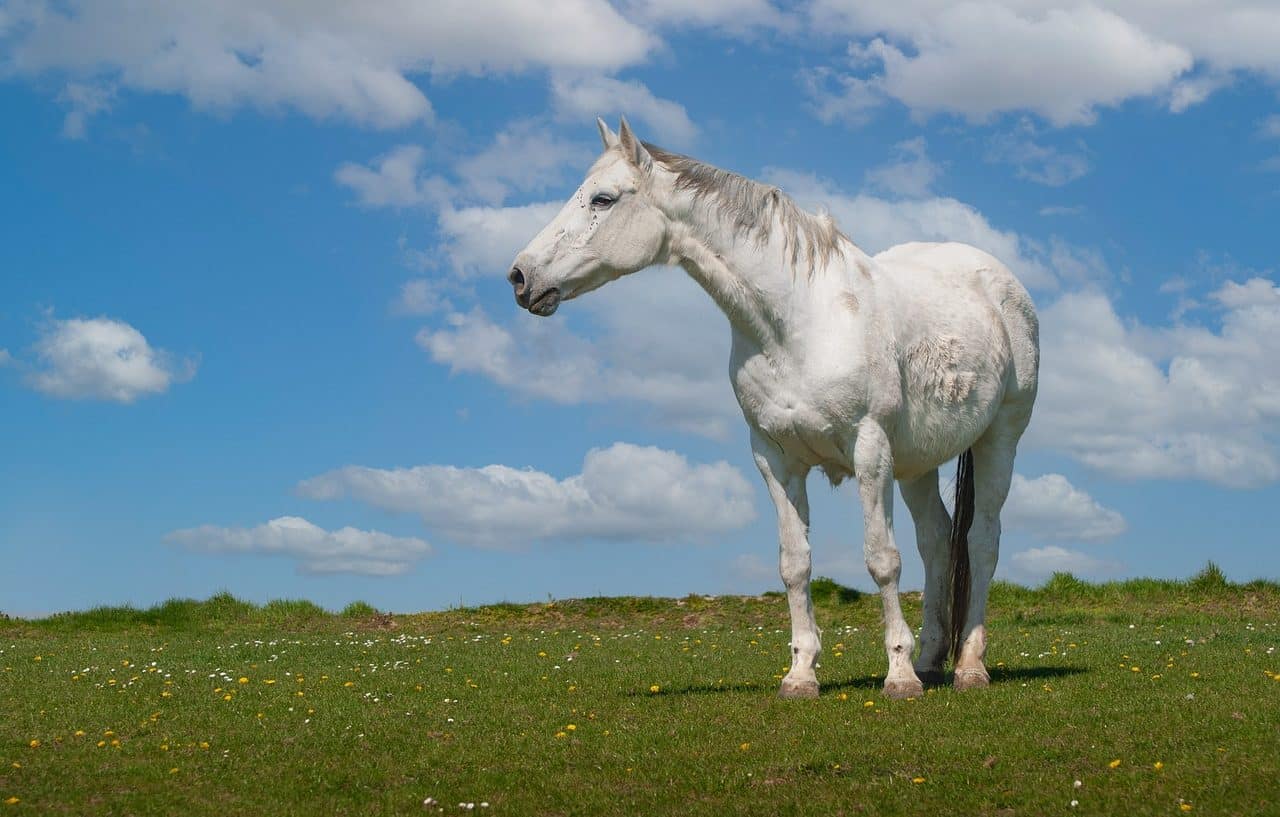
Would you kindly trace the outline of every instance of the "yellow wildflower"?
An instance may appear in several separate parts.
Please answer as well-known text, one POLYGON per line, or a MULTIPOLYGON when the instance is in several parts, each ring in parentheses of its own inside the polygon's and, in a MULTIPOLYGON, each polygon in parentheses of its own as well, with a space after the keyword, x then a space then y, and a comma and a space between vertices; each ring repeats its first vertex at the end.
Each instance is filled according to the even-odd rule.
POLYGON ((742 742, 739 747, 740 751, 746 751, 750 749, 751 744, 748 742, 742 742))
POLYGON ((29 743, 29 748, 37 748, 41 745, 41 741, 37 739, 32 739, 29 743))
POLYGON ((657 683, 650 686, 649 691, 652 693, 657 693, 660 691, 660 687, 657 683))
POLYGON ((245 684, 249 683, 249 678, 242 676, 237 679, 238 684, 245 684))
POLYGON ((913 778, 912 777, 912 782, 916 784, 920 784, 926 782, 926 778, 918 776, 913 778))
POLYGON ((1121 759, 1116 758, 1118 759, 1114 759, 1108 764, 1110 768, 1114 769, 1119 767, 1121 764, 1121 759))
POLYGON ((1157 761, 1153 764, 1153 768, 1158 771, 1162 769, 1164 765, 1161 761, 1157 761))
POLYGON ((10 796, 4 801, 6 805, 14 805, 19 803, 21 799, 16 796, 10 796))

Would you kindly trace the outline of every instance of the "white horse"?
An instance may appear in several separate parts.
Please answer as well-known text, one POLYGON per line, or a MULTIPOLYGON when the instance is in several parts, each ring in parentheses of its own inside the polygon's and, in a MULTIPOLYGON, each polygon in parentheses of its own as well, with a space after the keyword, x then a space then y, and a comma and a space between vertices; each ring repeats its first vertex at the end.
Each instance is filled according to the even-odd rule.
POLYGON ((792 623, 792 662, 779 691, 783 697, 817 697, 819 687, 815 670, 821 648, 809 590, 811 565, 806 477, 819 467, 833 483, 854 475, 859 484, 865 523, 864 549, 868 570, 880 588, 889 666, 883 692, 892 699, 923 695, 922 677, 939 683, 948 653, 955 661, 955 689, 987 686, 985 611, 1000 535, 999 514, 1009 489, 1016 446, 1030 418, 1037 388, 1038 322, 1028 292, 1001 262, 974 247, 955 243, 908 243, 869 257, 840 232, 828 216, 807 214, 778 189, 640 142, 623 118, 617 135, 598 119, 604 151, 560 213, 517 256, 508 277, 519 305, 536 315, 550 316, 561 303, 654 264, 680 264, 728 316, 732 331, 731 383, 750 429, 754 458, 777 510, 781 577, 786 587, 792 623), (891 489, 896 478, 912 516, 925 569, 924 618, 919 657, 912 665, 914 640, 899 603, 900 556, 894 540, 891 489), (954 520, 939 497, 938 466, 959 456, 954 520))

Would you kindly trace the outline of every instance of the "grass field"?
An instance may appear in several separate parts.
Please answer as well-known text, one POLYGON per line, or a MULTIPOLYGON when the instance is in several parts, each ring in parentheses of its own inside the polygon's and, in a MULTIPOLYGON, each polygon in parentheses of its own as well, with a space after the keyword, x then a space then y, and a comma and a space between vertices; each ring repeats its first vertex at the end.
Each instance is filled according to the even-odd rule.
MULTIPOLYGON (((781 597, 621 598, 500 606, 391 617, 359 604, 334 616, 306 602, 277 602, 258 608, 222 594, 205 602, 175 601, 146 611, 112 607, 32 621, 0 620, 0 814, 279 815, 482 813, 519 815, 930 814, 1280 814, 1280 584, 1230 585, 1212 567, 1189 582, 1136 581, 1094 586, 1060 575, 1036 591, 1000 583, 992 595, 989 690, 961 694, 939 687, 918 700, 891 702, 878 695, 884 660, 878 600, 821 580, 814 585, 825 644, 818 701, 782 701, 775 694, 788 657, 786 605, 781 597)), ((908 618, 919 621, 918 597, 907 597, 908 618)))

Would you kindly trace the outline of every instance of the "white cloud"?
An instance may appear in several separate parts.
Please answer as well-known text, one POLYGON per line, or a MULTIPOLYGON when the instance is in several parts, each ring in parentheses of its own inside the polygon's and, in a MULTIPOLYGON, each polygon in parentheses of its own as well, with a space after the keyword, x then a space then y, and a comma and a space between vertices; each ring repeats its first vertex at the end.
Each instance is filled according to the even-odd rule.
POLYGON ((1194 324, 1155 328, 1121 320, 1105 295, 1091 292, 1068 293, 1041 311, 1042 366, 1040 395, 1027 439, 1033 445, 1060 450, 1103 472, 1129 478, 1202 479, 1230 486, 1256 486, 1280 479, 1280 357, 1280 289, 1270 279, 1254 278, 1242 283, 1229 282, 1208 296, 1220 312, 1220 330, 1194 324))
POLYGON ((725 373, 729 350, 727 323, 711 300, 680 269, 649 269, 618 281, 584 299, 565 305, 555 320, 538 319, 513 309, 512 323, 501 326, 480 310, 452 315, 443 327, 422 329, 416 340, 434 361, 457 371, 480 375, 519 395, 567 405, 616 401, 628 407, 625 412, 643 411, 649 420, 685 431, 722 439, 742 420, 725 373), (598 329, 590 337, 573 331, 564 316, 573 307, 598 329))
POLYGON ((810 7, 812 25, 816 30, 842 32, 853 37, 850 69, 811 88, 823 113, 863 115, 876 99, 896 99, 921 115, 947 111, 977 121, 1005 111, 1031 111, 1060 126, 1093 122, 1099 107, 1115 106, 1134 98, 1152 98, 1166 104, 1177 113, 1231 83, 1234 72, 1255 72, 1274 82, 1280 75, 1280 51, 1273 46, 1280 37, 1280 7, 1251 0, 1188 0, 1174 7, 1145 0, 1113 0, 1105 4, 1063 4, 1058 0, 960 0, 903 0, 891 4, 868 0, 816 0, 810 7))
POLYGON ((443 287, 439 281, 424 278, 410 279, 403 284, 392 306, 394 312, 409 315, 429 315, 452 310, 452 304, 448 297, 441 293, 443 287))
POLYGON ((687 0, 633 0, 625 5, 631 17, 655 25, 662 25, 716 29, 737 35, 749 34, 753 29, 792 30, 797 23, 767 0, 702 0, 693 4, 687 0))
POLYGON ((284 516, 252 528, 228 528, 209 525, 170 532, 165 538, 166 542, 194 551, 220 553, 253 553, 288 556, 296 559, 303 573, 348 573, 375 576, 399 575, 408 571, 413 563, 429 555, 432 549, 426 541, 410 537, 396 537, 380 532, 346 527, 333 531, 327 531, 300 517, 284 516))
POLYGON ((287 106, 317 118, 337 118, 377 127, 394 127, 432 118, 432 106, 410 77, 421 72, 436 75, 502 73, 544 68, 610 72, 642 60, 658 43, 654 36, 624 18, 606 0, 559 0, 546 4, 519 0, 435 0, 429 4, 399 0, 371 0, 355 4, 325 0, 300 4, 289 0, 225 0, 213 3, 176 5, 165 0, 82 0, 60 3, 36 1, 11 9, 7 26, 1 32, 8 71, 22 76, 62 74, 96 82, 109 81, 126 90, 182 94, 197 108, 225 111, 248 105, 269 110, 287 106))
POLYGON ((62 133, 67 139, 82 139, 86 136, 88 120, 95 115, 109 109, 116 93, 113 87, 80 82, 68 82, 59 96, 59 101, 69 109, 64 118, 62 133))
POLYGON ((1267 117, 1259 123, 1258 132, 1259 137, 1267 139, 1280 139, 1280 114, 1274 114, 1267 117))
POLYGON ((1031 479, 1015 473, 1001 517, 1004 528, 1009 533, 1024 533, 1043 540, 1060 541, 1095 541, 1113 538, 1128 529, 1124 518, 1120 513, 1102 506, 1086 492, 1076 488, 1061 474, 1047 474, 1031 479))
POLYGON ((1059 572, 1070 573, 1080 578, 1098 579, 1118 575, 1123 569, 1123 565, 1111 560, 1099 558, 1080 551, 1073 550, 1053 545, 1013 553, 1001 560, 1001 569, 1016 578, 1025 581, 1039 581, 1059 572))
MULTIPOLYGON (((584 173, 595 154, 582 146, 559 139, 547 130, 527 122, 512 124, 497 134, 491 144, 482 151, 458 162, 454 169, 467 193, 481 201, 491 204, 501 203, 513 192, 539 192, 561 181, 570 167, 584 173)), ((583 133, 588 132, 595 140, 596 130, 593 124, 583 121, 583 133)))
POLYGON ((428 528, 454 543, 487 547, 510 548, 540 541, 590 540, 682 542, 742 528, 755 517, 752 489, 740 472, 726 463, 690 464, 680 453, 617 442, 608 448, 591 450, 584 459, 581 473, 561 480, 543 472, 500 465, 472 468, 432 465, 387 470, 349 466, 306 480, 297 487, 300 495, 325 501, 349 497, 386 510, 418 514, 428 528))
POLYGON ((917 137, 894 145, 895 160, 870 170, 866 174, 866 182, 872 187, 902 196, 921 198, 929 195, 934 182, 941 173, 941 167, 927 156, 924 137, 917 137))
POLYGON ((13 364, 13 358, 9 351, 5 348, 0 348, 0 369, 13 364))
POLYGON ((959 241, 971 244, 991 253, 1010 267, 1028 288, 1053 288, 1057 279, 1038 252, 1016 233, 995 228, 972 206, 948 197, 936 197, 890 200, 864 193, 850 195, 840 192, 827 182, 812 175, 774 168, 766 170, 766 177, 806 206, 827 208, 845 233, 864 250, 874 254, 896 244, 909 241, 959 241))
POLYGON ((49 320, 34 348, 40 365, 28 377, 28 385, 43 393, 58 398, 107 400, 130 404, 140 397, 165 392, 172 383, 190 379, 196 369, 193 361, 173 362, 167 352, 152 348, 141 333, 127 323, 102 317, 90 319, 49 320))
POLYGON ((460 276, 483 275, 503 277, 517 254, 562 208, 563 202, 543 202, 509 207, 474 206, 457 208, 447 204, 439 213, 438 222, 443 238, 440 248, 450 260, 453 270, 460 276))
POLYGON ((1035 133, 1029 123, 1024 122, 1013 132, 997 134, 990 141, 986 157, 988 161, 1009 164, 1014 168, 1018 177, 1040 184, 1057 187, 1078 179, 1090 170, 1090 161, 1084 153, 1063 152, 1054 147, 1037 143, 1034 139, 1035 133))
POLYGON ((645 85, 637 81, 625 81, 598 75, 572 77, 561 75, 552 78, 552 93, 553 103, 560 117, 588 124, 593 123, 596 117, 614 119, 624 114, 633 125, 638 121, 648 128, 639 128, 638 134, 642 140, 663 144, 677 148, 687 148, 695 141, 698 131, 683 106, 673 101, 656 97, 645 85))
POLYGON ((421 146, 406 144, 397 147, 373 160, 370 166, 349 162, 344 163, 333 173, 336 182, 356 192, 359 204, 368 207, 409 207, 422 205, 437 199, 437 194, 443 194, 443 190, 428 180, 421 178, 421 170, 425 157, 425 151, 421 146))

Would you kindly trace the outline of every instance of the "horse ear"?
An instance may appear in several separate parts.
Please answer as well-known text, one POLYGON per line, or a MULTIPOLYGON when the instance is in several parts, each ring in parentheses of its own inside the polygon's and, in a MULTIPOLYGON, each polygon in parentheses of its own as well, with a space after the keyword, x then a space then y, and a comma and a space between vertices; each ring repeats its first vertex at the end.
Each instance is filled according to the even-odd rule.
POLYGON ((649 153, 631 129, 624 115, 620 120, 618 139, 623 153, 632 164, 643 170, 649 170, 652 165, 652 159, 649 153))
POLYGON ((596 121, 604 149, 609 150, 619 144, 619 137, 612 131, 604 120, 598 117, 596 121))

